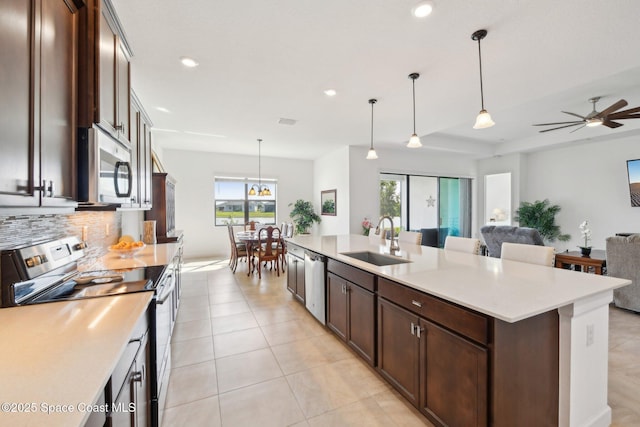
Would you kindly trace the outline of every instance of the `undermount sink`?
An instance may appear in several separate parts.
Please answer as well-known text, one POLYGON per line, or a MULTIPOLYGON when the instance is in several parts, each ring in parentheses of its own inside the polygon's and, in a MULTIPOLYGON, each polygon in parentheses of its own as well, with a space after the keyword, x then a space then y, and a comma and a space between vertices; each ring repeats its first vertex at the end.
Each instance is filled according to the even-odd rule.
POLYGON ((363 251, 359 252, 344 252, 340 254, 353 258, 378 266, 384 266, 397 264, 410 263, 411 261, 396 257, 392 256, 383 255, 378 253, 367 251, 363 251))

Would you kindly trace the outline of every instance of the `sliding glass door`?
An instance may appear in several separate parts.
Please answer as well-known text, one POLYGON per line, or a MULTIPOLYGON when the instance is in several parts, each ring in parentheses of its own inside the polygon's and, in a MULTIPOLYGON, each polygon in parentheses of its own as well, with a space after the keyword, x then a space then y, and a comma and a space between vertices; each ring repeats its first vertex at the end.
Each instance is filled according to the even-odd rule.
POLYGON ((419 231, 423 232, 423 245, 442 247, 447 235, 471 237, 471 178, 458 178, 393 174, 382 173, 380 177, 380 197, 381 215, 391 215, 394 219, 394 223, 404 230, 419 231))

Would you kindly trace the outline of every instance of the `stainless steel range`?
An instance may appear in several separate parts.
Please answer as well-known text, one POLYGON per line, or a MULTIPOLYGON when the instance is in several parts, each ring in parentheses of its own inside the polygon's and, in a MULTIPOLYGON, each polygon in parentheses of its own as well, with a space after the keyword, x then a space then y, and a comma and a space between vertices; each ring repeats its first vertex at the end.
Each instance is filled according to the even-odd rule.
POLYGON ((148 311, 150 360, 150 371, 156 375, 150 375, 150 418, 152 427, 159 425, 159 409, 164 406, 170 368, 170 340, 177 313, 179 293, 179 279, 180 263, 178 258, 168 265, 119 270, 80 272, 77 268, 77 261, 83 257, 86 244, 75 237, 69 237, 3 250, 0 255, 0 308, 10 307, 69 300, 110 296, 134 292, 154 292, 154 297, 148 311))

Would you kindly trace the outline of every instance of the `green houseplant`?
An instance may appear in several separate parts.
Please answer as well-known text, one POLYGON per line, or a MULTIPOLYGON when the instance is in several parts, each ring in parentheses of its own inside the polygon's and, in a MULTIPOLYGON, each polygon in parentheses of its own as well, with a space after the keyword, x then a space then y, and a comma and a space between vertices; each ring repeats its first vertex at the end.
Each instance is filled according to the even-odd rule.
POLYGON ((321 222, 321 217, 315 212, 311 202, 299 199, 294 203, 290 203, 289 206, 293 205, 293 209, 290 214, 290 218, 294 221, 296 234, 300 234, 307 233, 309 228, 315 222, 321 222))
POLYGON ((542 237, 549 242, 554 242, 556 239, 560 241, 568 241, 571 236, 567 234, 562 234, 559 226, 555 224, 555 215, 562 209, 557 205, 552 205, 548 199, 541 201, 537 200, 533 203, 527 202, 521 202, 519 209, 516 210, 516 215, 515 220, 519 222, 520 226, 533 228, 537 229, 542 237))

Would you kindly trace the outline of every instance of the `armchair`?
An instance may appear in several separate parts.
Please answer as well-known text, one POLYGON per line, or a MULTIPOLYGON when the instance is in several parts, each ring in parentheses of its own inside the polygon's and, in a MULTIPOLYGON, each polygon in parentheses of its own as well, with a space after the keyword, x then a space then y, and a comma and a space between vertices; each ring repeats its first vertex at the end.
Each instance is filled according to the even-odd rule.
POLYGON ((532 228, 509 226, 496 226, 490 225, 481 227, 480 231, 488 250, 489 256, 497 258, 501 258, 502 242, 525 244, 544 246, 544 242, 538 230, 532 228))
POLYGON ((640 312, 640 234, 634 234, 627 237, 615 236, 606 238, 607 275, 631 280, 632 284, 614 290, 614 304, 618 307, 638 312, 640 312))

